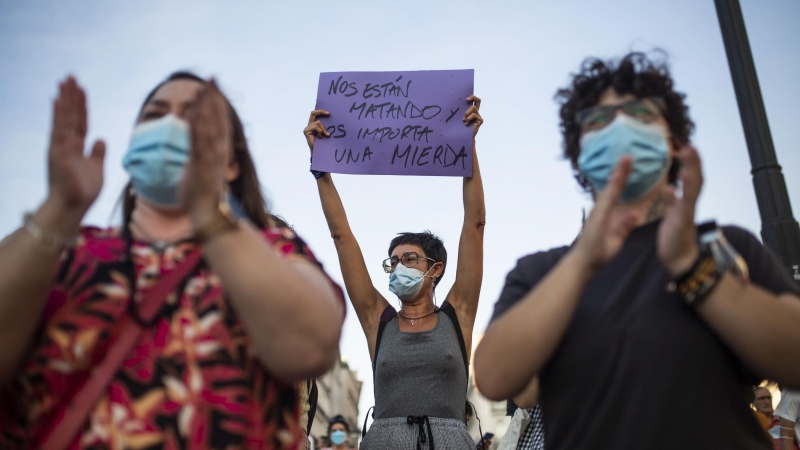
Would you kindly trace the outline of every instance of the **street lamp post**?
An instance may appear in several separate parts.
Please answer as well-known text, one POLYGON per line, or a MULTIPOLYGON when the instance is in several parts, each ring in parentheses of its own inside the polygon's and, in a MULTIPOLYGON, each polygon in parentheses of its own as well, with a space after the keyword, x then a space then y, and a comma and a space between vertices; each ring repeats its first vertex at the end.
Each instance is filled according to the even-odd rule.
POLYGON ((743 18, 738 0, 715 0, 716 7, 745 135, 752 168, 753 182, 762 223, 761 235, 765 245, 777 254, 796 282, 800 284, 800 228, 793 215, 783 174, 777 160, 743 18))

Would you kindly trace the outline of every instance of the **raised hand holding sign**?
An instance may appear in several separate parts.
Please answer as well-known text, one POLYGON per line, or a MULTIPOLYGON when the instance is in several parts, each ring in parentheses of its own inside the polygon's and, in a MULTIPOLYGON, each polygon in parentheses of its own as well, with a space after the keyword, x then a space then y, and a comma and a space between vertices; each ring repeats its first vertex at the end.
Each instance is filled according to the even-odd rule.
POLYGON ((326 138, 316 140, 312 169, 317 171, 355 174, 453 176, 472 177, 473 128, 477 120, 473 115, 464 118, 466 109, 474 108, 476 113, 480 101, 473 97, 474 70, 449 71, 375 72, 320 73, 316 110, 309 127, 318 121, 312 133, 326 138))

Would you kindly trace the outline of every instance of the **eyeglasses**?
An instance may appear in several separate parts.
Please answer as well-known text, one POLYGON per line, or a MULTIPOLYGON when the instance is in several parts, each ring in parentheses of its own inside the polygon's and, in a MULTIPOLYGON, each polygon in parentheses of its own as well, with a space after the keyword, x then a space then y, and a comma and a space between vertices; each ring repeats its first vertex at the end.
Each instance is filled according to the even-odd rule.
POLYGON ((597 130, 601 129, 610 123, 614 118, 618 110, 631 117, 645 123, 649 123, 658 119, 666 109, 665 101, 659 97, 649 97, 642 99, 636 99, 617 105, 600 105, 587 108, 576 113, 576 120, 579 124, 582 132, 597 130))
POLYGON ((414 252, 407 252, 402 254, 400 258, 393 256, 383 261, 383 268, 386 273, 393 273, 399 261, 401 263, 408 268, 416 267, 420 259, 427 259, 435 264, 437 262, 430 258, 422 256, 414 252))

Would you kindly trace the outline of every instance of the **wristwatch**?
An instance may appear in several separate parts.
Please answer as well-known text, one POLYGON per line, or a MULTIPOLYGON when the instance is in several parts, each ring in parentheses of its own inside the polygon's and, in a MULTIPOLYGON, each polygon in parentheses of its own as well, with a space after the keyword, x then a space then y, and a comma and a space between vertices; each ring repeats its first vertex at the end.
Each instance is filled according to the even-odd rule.
POLYGON ((728 241, 714 220, 698 225, 698 233, 701 246, 706 246, 710 252, 717 265, 720 269, 720 273, 725 272, 729 272, 742 282, 749 282, 749 269, 744 259, 728 241))
POLYGON ((732 275, 743 283, 749 282, 749 271, 746 263, 743 258, 727 240, 715 221, 710 221, 698 225, 698 233, 700 254, 690 270, 667 285, 667 291, 679 294, 689 305, 697 305, 708 296, 718 282, 726 272, 732 275))
POLYGON ((195 238, 200 244, 204 244, 217 235, 229 231, 236 230, 242 228, 245 219, 239 216, 234 210, 228 200, 221 200, 212 219, 204 226, 195 230, 195 238))

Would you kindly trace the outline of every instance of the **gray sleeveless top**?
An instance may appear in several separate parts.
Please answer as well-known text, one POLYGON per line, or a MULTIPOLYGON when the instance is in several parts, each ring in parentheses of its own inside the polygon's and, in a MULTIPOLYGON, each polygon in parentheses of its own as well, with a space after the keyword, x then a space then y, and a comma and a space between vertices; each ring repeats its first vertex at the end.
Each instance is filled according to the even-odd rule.
POLYGON ((432 417, 464 420, 467 389, 467 378, 464 359, 454 325, 448 316, 440 310, 436 315, 437 323, 432 330, 421 332, 403 332, 399 330, 398 320, 396 316, 387 322, 379 346, 379 351, 373 368, 375 375, 375 419, 426 415, 432 417))

